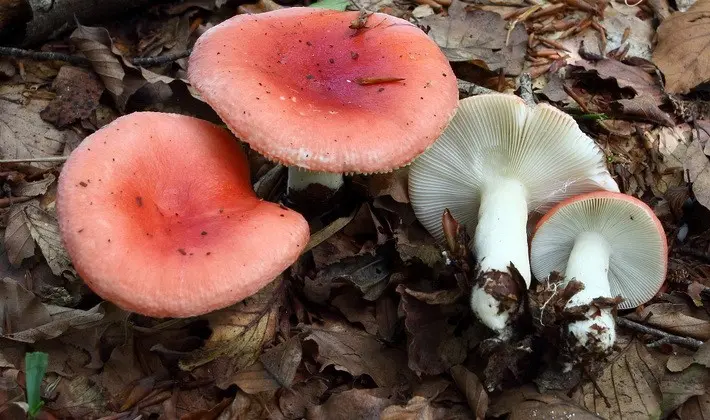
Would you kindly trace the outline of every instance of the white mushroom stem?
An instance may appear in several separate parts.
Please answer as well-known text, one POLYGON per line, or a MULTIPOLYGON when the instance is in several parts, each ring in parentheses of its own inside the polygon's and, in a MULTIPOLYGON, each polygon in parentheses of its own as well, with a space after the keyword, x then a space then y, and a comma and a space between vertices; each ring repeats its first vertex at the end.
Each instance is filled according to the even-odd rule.
POLYGON ((287 188, 290 193, 291 190, 298 191, 302 191, 312 184, 320 184, 334 191, 336 191, 344 184, 343 173, 333 173, 313 171, 308 170, 293 166, 288 167, 288 175, 287 188))
MULTIPOLYGON (((522 183, 514 179, 502 178, 488 183, 482 190, 477 225, 472 243, 480 268, 480 273, 484 274, 494 270, 507 272, 511 262, 520 273, 528 286, 531 280, 526 226, 528 214, 526 190, 522 183)), ((510 310, 501 310, 497 299, 480 287, 474 286, 471 298, 472 310, 483 323, 503 337, 508 335, 507 328, 510 315, 510 310)))
MULTIPOLYGON (((567 265, 565 272, 566 281, 576 280, 584 284, 585 288, 570 299, 567 305, 569 307, 590 304, 593 299, 601 297, 612 297, 608 276, 611 247, 603 236, 594 232, 582 232, 575 240, 567 265)), ((615 340, 615 322, 610 308, 597 309, 593 307, 586 313, 588 319, 574 322, 569 325, 569 331, 580 345, 592 351, 600 351, 604 352, 611 348, 615 340)))

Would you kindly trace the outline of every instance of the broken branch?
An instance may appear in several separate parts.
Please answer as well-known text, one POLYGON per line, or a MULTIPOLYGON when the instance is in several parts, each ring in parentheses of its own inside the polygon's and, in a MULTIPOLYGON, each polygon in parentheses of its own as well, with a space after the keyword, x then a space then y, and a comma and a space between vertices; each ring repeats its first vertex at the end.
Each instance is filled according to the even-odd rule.
POLYGON ((647 345, 651 347, 656 347, 664 343, 680 345, 697 351, 703 343, 702 341, 691 338, 674 335, 624 318, 617 318, 617 325, 630 330, 641 333, 656 336, 661 338, 647 345))

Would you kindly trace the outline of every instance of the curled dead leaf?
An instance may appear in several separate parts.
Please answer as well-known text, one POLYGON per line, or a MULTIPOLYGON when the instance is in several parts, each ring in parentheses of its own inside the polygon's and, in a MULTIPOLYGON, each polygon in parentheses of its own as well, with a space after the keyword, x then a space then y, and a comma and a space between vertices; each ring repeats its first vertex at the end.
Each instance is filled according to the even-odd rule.
POLYGON ((386 388, 376 388, 374 389, 352 389, 332 395, 324 404, 312 407, 308 409, 306 418, 310 420, 348 420, 352 419, 367 420, 379 420, 382 410, 394 403, 394 399, 393 390, 386 388))
POLYGON ((302 355, 301 343, 299 337, 291 337, 290 339, 270 349, 262 354, 259 358, 266 370, 284 387, 290 387, 294 379, 298 367, 301 361, 302 355))
POLYGON ((488 395, 481 382, 476 375, 461 365, 451 367, 451 374, 458 388, 465 396, 470 408, 475 413, 476 419, 484 420, 488 409, 488 395))
POLYGON ((60 275, 66 271, 74 273, 69 256, 62 243, 57 220, 55 215, 40 208, 38 200, 16 205, 11 208, 8 221, 8 227, 5 232, 5 245, 12 264, 18 265, 26 258, 34 255, 34 243, 39 246, 50 268, 55 275, 60 275))
POLYGON ((662 411, 662 397, 661 381, 664 371, 663 363, 641 342, 635 339, 629 343, 629 337, 619 336, 616 343, 624 350, 617 358, 603 370, 601 376, 596 379, 596 386, 592 383, 584 384, 575 395, 574 399, 581 405, 594 412, 606 419, 659 418, 662 411))
POLYGON ((657 31, 658 43, 653 53, 653 61, 662 71, 666 79, 666 91, 673 93, 686 93, 703 82, 710 80, 710 0, 698 0, 687 12, 673 14, 662 22, 657 31))
POLYGON ((373 336, 344 324, 338 323, 329 323, 322 327, 312 325, 304 327, 305 336, 304 340, 314 341, 318 346, 318 353, 317 360, 323 368, 332 364, 337 370, 343 370, 356 377, 365 374, 369 375, 378 385, 387 387, 399 385, 406 379, 409 373, 406 367, 406 355, 398 349, 385 347, 373 336))
POLYGON ((209 322, 212 334, 202 348, 194 351, 180 361, 180 367, 184 370, 190 370, 222 357, 228 358, 231 372, 221 372, 228 375, 253 364, 259 358, 263 344, 272 339, 275 332, 283 291, 281 287, 283 279, 279 277, 256 294, 232 306, 204 316, 209 322))
POLYGON ((497 13, 490 11, 477 9, 470 11, 466 8, 466 2, 454 0, 448 10, 448 16, 442 15, 432 15, 419 20, 420 26, 429 28, 428 34, 441 48, 444 53, 451 62, 474 62, 491 71, 496 71, 503 68, 508 75, 518 75, 522 70, 526 52, 528 35, 523 25, 516 25, 510 32, 507 28, 506 21, 497 13))

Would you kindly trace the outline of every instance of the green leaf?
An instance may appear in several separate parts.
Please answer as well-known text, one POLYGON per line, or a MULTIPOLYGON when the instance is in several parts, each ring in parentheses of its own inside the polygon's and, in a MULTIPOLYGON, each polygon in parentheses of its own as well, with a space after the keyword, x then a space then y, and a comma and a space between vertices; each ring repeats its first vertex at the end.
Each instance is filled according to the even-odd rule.
POLYGON ((30 418, 34 418, 39 412, 44 404, 41 398, 41 392, 40 387, 48 365, 48 354, 43 352, 34 352, 25 354, 25 364, 26 386, 27 401, 29 408, 28 413, 30 418))
POLYGON ((335 10, 340 11, 344 11, 350 4, 350 0, 319 0, 309 6, 311 7, 320 8, 335 10))

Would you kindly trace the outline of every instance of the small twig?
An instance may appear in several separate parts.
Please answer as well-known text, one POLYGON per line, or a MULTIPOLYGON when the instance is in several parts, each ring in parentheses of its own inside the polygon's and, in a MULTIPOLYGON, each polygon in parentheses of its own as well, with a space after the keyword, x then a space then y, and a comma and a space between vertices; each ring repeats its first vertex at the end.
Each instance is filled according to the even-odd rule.
POLYGON ((19 58, 28 58, 37 61, 64 61, 76 65, 85 65, 89 64, 89 60, 87 58, 80 56, 76 56, 54 52, 47 52, 26 50, 17 48, 5 47, 0 46, 0 56, 19 58))
POLYGON ((593 385, 596 391, 600 394, 604 401, 605 405, 609 408, 612 406, 609 400, 602 389, 601 388, 586 366, 582 366, 582 370, 583 372, 587 377, 593 385))
POLYGON ((132 64, 138 66, 144 66, 159 65, 164 64, 181 59, 187 57, 191 54, 192 49, 188 49, 181 52, 169 53, 164 55, 152 57, 138 57, 131 60, 132 64))
MULTIPOLYGON (((90 60, 86 57, 54 52, 35 51, 9 47, 4 47, 0 46, 0 56, 4 56, 18 58, 25 58, 37 61, 64 61, 76 65, 86 65, 90 64, 90 60)), ((172 53, 154 57, 137 57, 130 60, 133 65, 140 66, 147 66, 165 64, 183 58, 188 57, 191 52, 191 48, 185 51, 172 53)))
POLYGON ((26 158, 10 159, 0 160, 0 164, 16 163, 37 162, 63 162, 67 160, 69 156, 55 156, 51 157, 26 158))
POLYGON ((541 37, 537 37, 538 40, 549 47, 568 52, 570 51, 565 46, 558 42, 547 38, 541 37))
POLYGON ((625 318, 617 318, 617 324, 622 327, 633 331, 655 336, 661 338, 647 345, 650 347, 656 347, 664 343, 675 344, 695 350, 699 349, 703 342, 689 337, 684 337, 671 334, 630 320, 625 318))

